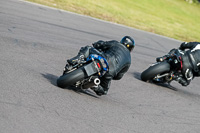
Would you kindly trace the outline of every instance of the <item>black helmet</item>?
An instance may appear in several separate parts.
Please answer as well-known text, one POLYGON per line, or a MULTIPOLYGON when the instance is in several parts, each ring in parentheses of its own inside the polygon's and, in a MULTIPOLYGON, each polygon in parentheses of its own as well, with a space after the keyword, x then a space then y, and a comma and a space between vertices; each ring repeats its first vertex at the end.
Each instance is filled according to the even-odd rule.
POLYGON ((129 49, 129 51, 132 51, 134 49, 135 45, 134 39, 133 39, 129 36, 124 36, 120 42, 121 43, 129 49))

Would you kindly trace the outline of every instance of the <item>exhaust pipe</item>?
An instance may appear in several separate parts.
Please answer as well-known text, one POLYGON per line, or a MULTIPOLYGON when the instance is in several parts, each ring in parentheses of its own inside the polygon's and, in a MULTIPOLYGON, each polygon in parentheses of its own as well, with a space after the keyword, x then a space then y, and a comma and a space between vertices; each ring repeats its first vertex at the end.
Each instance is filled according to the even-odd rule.
POLYGON ((95 78, 95 79, 90 81, 83 85, 82 84, 82 89, 89 89, 87 88, 98 86, 100 83, 100 79, 99 78, 95 78))
POLYGON ((99 78, 95 78, 94 81, 94 83, 97 87, 100 83, 100 79, 99 78))

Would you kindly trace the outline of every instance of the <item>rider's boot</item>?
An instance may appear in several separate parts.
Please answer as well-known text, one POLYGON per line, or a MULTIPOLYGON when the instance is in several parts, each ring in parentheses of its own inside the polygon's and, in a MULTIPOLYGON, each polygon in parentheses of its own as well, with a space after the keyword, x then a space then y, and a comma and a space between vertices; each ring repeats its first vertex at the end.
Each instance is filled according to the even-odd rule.
POLYGON ((184 79, 181 77, 176 80, 183 86, 187 86, 188 84, 188 82, 184 79))
POLYGON ((107 94, 107 90, 106 92, 103 87, 99 85, 100 86, 92 87, 91 88, 98 96, 105 95, 107 94))
POLYGON ((175 81, 179 82, 182 86, 187 86, 188 84, 188 83, 183 77, 181 74, 176 74, 178 75, 173 75, 172 77, 175 81))

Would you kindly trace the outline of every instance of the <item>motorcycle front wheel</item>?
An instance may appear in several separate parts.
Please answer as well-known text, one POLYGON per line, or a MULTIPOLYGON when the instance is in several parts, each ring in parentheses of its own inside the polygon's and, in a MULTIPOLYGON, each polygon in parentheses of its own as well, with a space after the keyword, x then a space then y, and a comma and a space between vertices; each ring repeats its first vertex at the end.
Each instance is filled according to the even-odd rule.
POLYGON ((142 72, 141 76, 141 80, 145 81, 152 80, 153 80, 154 77, 159 74, 165 73, 170 71, 170 64, 166 62, 158 62, 158 63, 154 65, 149 67, 149 68, 142 72))

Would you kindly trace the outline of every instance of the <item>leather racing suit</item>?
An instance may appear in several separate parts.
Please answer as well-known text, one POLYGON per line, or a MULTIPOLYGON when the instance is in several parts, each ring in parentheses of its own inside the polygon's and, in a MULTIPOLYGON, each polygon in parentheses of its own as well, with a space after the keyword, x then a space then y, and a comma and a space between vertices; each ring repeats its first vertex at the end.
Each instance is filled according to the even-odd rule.
POLYGON ((83 55, 85 59, 86 58, 91 54, 98 54, 104 57, 107 61, 109 66, 109 70, 108 71, 105 75, 100 78, 101 82, 98 88, 90 88, 92 89, 99 95, 107 94, 108 89, 110 88, 111 80, 118 80, 122 78, 123 76, 128 70, 131 64, 131 57, 130 52, 124 45, 119 42, 114 40, 110 41, 101 41, 100 39, 100 41, 93 43, 93 47, 89 46, 83 47, 81 48, 78 55, 83 55))
MULTIPOLYGON (((200 42, 184 42, 180 45, 179 49, 184 51, 185 52, 181 52, 183 62, 183 66, 182 69, 181 74, 175 77, 174 79, 184 86, 185 86, 189 85, 192 79, 196 76, 200 76, 200 70, 200 42), (187 49, 189 50, 186 50, 187 49)), ((173 54, 175 50, 176 49, 172 49, 168 54, 168 56, 173 54)))
MULTIPOLYGON (((200 42, 192 42, 186 43, 188 42, 184 42, 180 45, 179 49, 183 51, 184 52, 180 52, 181 56, 182 56, 183 64, 182 70, 180 74, 174 75, 173 79, 177 81, 184 86, 185 86, 189 85, 192 79, 196 76, 200 76, 200 46, 200 42), (186 50, 187 49, 189 50, 186 50)), ((168 54, 162 57, 157 58, 156 60, 158 61, 162 61, 173 55, 176 50, 177 49, 172 49, 168 54)))
POLYGON ((199 72, 200 68, 200 42, 185 42, 181 44, 179 49, 181 50, 185 50, 186 52, 183 56, 182 59, 183 57, 183 68, 182 72, 183 76, 186 81, 187 82, 183 85, 185 86, 189 85, 190 81, 196 76, 200 76, 200 70, 199 72), (187 49, 189 50, 186 51, 186 49, 187 49))

